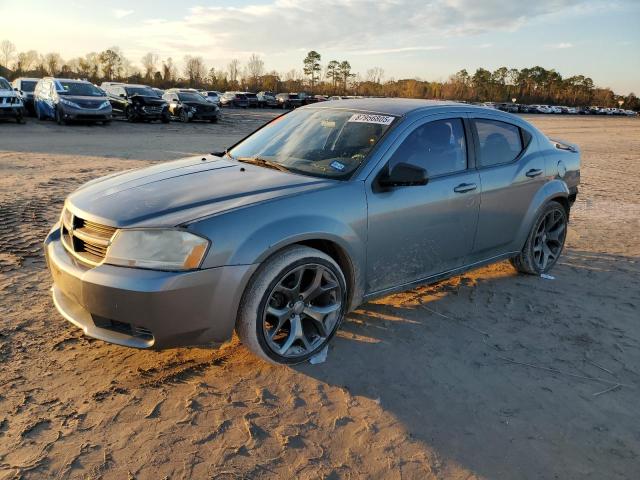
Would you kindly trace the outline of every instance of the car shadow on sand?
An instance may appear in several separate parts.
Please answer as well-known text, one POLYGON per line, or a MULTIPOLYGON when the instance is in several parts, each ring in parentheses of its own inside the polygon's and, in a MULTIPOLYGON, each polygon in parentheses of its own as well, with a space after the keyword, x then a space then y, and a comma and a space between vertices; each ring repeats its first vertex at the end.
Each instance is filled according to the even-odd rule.
POLYGON ((551 273, 552 279, 517 274, 508 262, 497 264, 427 287, 423 287, 366 304, 350 315, 330 348, 327 364, 298 366, 300 372, 328 384, 347 388, 352 395, 378 400, 383 409, 397 418, 411 435, 442 458, 478 475, 490 478, 633 478, 640 459, 640 416, 636 402, 640 381, 640 274, 638 258, 571 250, 567 251, 551 273))

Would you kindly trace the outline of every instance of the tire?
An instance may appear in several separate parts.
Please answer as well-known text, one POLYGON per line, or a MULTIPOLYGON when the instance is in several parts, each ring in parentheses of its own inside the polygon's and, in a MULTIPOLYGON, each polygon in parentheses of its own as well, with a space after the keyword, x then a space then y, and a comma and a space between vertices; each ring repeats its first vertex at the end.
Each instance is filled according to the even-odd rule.
POLYGON ((170 118, 168 114, 163 114, 161 118, 161 122, 165 124, 170 122, 170 118))
POLYGON ((210 120, 211 123, 216 123, 218 122, 218 118, 216 117, 211 119, 210 120))
POLYGON ((511 259, 511 263, 519 272, 534 275, 539 275, 550 271, 557 261, 561 254, 567 234, 568 219, 567 210, 559 203, 551 200, 541 211, 535 221, 520 254, 511 259))
POLYGON ((56 108, 55 113, 55 119, 58 125, 66 125, 66 122, 62 116, 62 114, 59 108, 56 108))
POLYGON ((136 116, 132 106, 128 105, 125 109, 125 117, 127 121, 132 123, 136 121, 136 116))
POLYGON ((337 263, 330 257, 322 252, 308 247, 296 245, 285 249, 268 259, 259 269, 249 283, 243 295, 236 324, 236 332, 245 346, 257 356, 271 363, 292 364, 304 362, 326 346, 340 326, 346 312, 347 302, 347 289, 344 275, 337 263), (278 317, 267 312, 267 306, 271 312, 279 312, 278 317), (314 314, 315 320, 307 312, 314 314), (293 304, 292 298, 297 298, 293 304))
POLYGON ((188 123, 190 120, 187 111, 183 109, 184 110, 181 110, 179 117, 181 122, 186 123, 188 123))

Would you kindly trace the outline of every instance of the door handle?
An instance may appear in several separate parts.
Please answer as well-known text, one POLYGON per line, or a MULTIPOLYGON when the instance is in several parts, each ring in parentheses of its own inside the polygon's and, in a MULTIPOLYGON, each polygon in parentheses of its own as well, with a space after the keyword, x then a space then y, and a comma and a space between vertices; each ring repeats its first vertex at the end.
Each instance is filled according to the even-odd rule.
POLYGON ((454 192, 459 193, 465 193, 471 191, 476 190, 477 186, 475 183, 462 183, 454 188, 454 192))
POLYGON ((526 176, 532 178, 536 177, 542 174, 544 172, 540 169, 530 169, 530 170, 526 172, 526 176))

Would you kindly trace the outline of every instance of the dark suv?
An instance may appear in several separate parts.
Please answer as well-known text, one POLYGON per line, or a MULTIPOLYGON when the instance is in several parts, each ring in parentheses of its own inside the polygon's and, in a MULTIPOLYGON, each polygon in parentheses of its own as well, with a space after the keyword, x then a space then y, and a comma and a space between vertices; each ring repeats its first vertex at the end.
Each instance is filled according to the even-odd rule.
POLYGON ((191 89, 168 89, 162 97, 169 103, 169 113, 172 118, 186 123, 195 120, 202 120, 209 121, 213 123, 217 123, 220 110, 218 106, 211 103, 199 92, 191 89))
POLYGON ((276 99, 278 103, 279 108, 285 109, 289 109, 298 107, 302 105, 302 100, 297 93, 280 93, 276 95, 276 99))
POLYGON ((225 92, 221 98, 221 106, 230 106, 234 107, 247 108, 249 104, 248 100, 245 94, 238 92, 229 91, 225 92))
POLYGON ((123 116, 130 122, 142 120, 147 121, 159 120, 167 124, 170 120, 167 102, 161 98, 159 98, 154 90, 147 86, 121 83, 111 83, 105 82, 100 86, 106 93, 113 110, 113 114, 123 116))

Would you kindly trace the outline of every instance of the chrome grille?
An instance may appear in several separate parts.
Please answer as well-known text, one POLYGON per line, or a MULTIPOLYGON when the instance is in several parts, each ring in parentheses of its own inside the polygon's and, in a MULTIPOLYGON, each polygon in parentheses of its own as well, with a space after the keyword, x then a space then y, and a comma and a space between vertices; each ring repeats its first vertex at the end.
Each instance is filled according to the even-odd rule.
POLYGON ((158 114, 162 113, 163 109, 163 106, 151 106, 147 105, 142 107, 144 112, 150 114, 158 114))
POLYGON ((116 228, 87 220, 72 214, 69 210, 65 209, 62 216, 61 235, 64 247, 74 256, 87 263, 95 266, 103 261, 106 255, 107 249, 110 244, 111 239, 116 232, 116 228))

